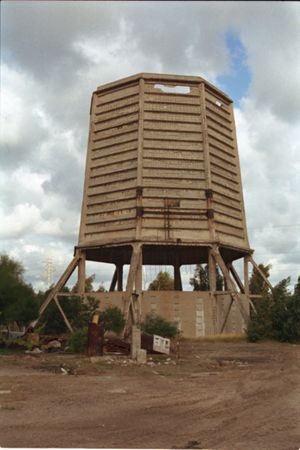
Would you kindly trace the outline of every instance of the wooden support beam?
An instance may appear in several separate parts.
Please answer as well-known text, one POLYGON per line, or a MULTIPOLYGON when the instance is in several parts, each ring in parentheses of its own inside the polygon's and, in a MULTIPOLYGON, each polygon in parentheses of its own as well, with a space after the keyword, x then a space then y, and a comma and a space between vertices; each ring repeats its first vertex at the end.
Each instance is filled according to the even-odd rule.
POLYGON ((245 293, 245 289, 243 284, 241 280, 232 263, 231 262, 228 266, 228 268, 232 275, 236 283, 239 288, 241 293, 245 293))
POLYGON ((230 313, 232 305, 234 300, 232 296, 231 299, 229 306, 225 315, 225 317, 220 329, 220 334, 222 334, 224 330, 230 313))
POLYGON ((249 290, 249 262, 250 258, 249 256, 245 256, 244 259, 244 284, 245 294, 249 295, 250 291, 249 290))
POLYGON ((117 290, 119 291, 123 291, 123 265, 117 265, 117 290))
POLYGON ((66 325, 71 332, 72 333, 73 333, 73 329, 64 312, 62 308, 56 295, 54 296, 54 300, 63 318, 66 325))
POLYGON ((118 273, 117 268, 116 268, 113 275, 109 290, 110 292, 114 291, 116 286, 118 277, 118 273))
POLYGON ((136 284, 136 280, 138 267, 141 261, 141 253, 142 249, 141 244, 137 244, 133 246, 131 258, 130 267, 128 275, 126 287, 126 291, 124 295, 124 314, 126 322, 124 334, 128 326, 130 310, 132 314, 133 325, 137 322, 137 318, 135 313, 135 309, 132 304, 133 300, 133 291, 136 284))
POLYGON ((34 328, 37 324, 46 308, 48 307, 49 303, 53 300, 55 296, 64 286, 68 280, 71 276, 78 264, 79 256, 80 255, 76 254, 68 266, 65 271, 47 297, 41 306, 39 312, 39 316, 35 321, 31 322, 30 327, 34 328))
POLYGON ((250 256, 249 260, 253 266, 257 271, 263 279, 267 285, 270 289, 272 291, 273 291, 273 287, 269 280, 266 277, 254 260, 252 256, 250 256))
POLYGON ((212 249, 210 247, 208 250, 208 266, 209 286, 209 290, 212 291, 216 291, 216 273, 217 268, 215 260, 212 253, 212 249))
MULTIPOLYGON (((213 255, 223 274, 228 290, 232 292, 231 293, 232 300, 236 300, 242 316, 245 322, 247 323, 249 319, 249 315, 247 311, 245 309, 243 305, 242 300, 235 288, 235 287, 230 277, 228 269, 217 247, 213 248, 213 255)), ((230 304, 229 312, 227 311, 229 316, 229 314, 231 306, 230 304)))
POLYGON ((85 290, 86 270, 86 257, 85 252, 80 252, 80 256, 78 262, 78 293, 83 294, 84 294, 85 290))
POLYGON ((177 291, 182 291, 182 284, 181 275, 180 266, 179 264, 175 264, 174 267, 174 289, 177 291))

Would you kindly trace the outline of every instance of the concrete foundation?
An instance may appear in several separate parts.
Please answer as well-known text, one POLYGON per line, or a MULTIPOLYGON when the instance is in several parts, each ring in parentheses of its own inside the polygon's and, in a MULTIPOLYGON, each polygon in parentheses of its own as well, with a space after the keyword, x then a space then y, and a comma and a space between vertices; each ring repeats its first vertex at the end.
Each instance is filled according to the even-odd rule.
MULTIPOLYGON (((183 336, 192 338, 220 334, 221 330, 226 314, 231 302, 231 298, 230 294, 223 293, 213 296, 209 292, 195 291, 191 292, 173 291, 143 291, 141 297, 141 302, 142 320, 149 313, 154 313, 168 320, 177 322, 180 330, 183 336)), ((246 325, 239 308, 238 300, 234 300, 228 318, 226 322, 223 334, 241 334, 245 332, 246 325)), ((123 311, 125 292, 116 292, 98 293, 92 293, 99 301, 99 306, 100 310, 104 309, 109 306, 117 306, 123 311)), ((244 309, 249 312, 249 303, 246 295, 240 294, 244 309)))

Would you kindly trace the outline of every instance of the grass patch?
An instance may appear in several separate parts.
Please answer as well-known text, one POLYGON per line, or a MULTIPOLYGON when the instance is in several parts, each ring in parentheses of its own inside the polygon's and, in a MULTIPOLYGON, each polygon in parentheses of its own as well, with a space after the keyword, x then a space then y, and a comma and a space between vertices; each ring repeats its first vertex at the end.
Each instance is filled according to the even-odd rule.
POLYGON ((248 342, 247 337, 243 334, 228 334, 224 335, 222 334, 218 334, 218 335, 198 337, 196 338, 181 338, 181 342, 201 342, 214 343, 228 342, 232 343, 237 342, 248 342))

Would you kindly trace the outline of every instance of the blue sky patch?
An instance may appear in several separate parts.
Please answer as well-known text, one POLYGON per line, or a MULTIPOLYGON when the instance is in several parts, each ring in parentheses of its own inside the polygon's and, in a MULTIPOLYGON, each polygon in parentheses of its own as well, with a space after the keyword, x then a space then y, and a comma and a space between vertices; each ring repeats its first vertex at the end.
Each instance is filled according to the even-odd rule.
POLYGON ((226 38, 226 45, 229 50, 231 59, 231 65, 229 73, 222 75, 217 78, 217 83, 218 87, 231 97, 235 104, 239 106, 241 98, 246 95, 251 81, 251 74, 246 62, 246 49, 235 32, 231 31, 226 33, 225 40, 226 38))

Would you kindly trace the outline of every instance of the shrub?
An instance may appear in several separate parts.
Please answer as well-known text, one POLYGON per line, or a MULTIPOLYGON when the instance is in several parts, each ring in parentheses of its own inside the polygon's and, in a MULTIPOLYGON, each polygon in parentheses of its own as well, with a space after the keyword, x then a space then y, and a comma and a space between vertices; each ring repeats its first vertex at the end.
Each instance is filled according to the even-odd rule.
POLYGON ((77 353, 81 353, 85 351, 87 347, 88 337, 88 329, 89 328, 85 327, 84 328, 78 329, 73 332, 70 336, 68 340, 68 344, 70 348, 70 350, 77 353))
POLYGON ((117 307, 107 307, 106 309, 101 312, 100 313, 100 322, 104 322, 103 323, 105 331, 114 331, 112 332, 120 333, 123 329, 125 325, 125 319, 121 310, 117 307))
POLYGON ((142 331, 151 334, 155 334, 167 338, 174 338, 178 333, 178 328, 176 322, 171 322, 153 313, 146 315, 145 319, 141 325, 142 331))

